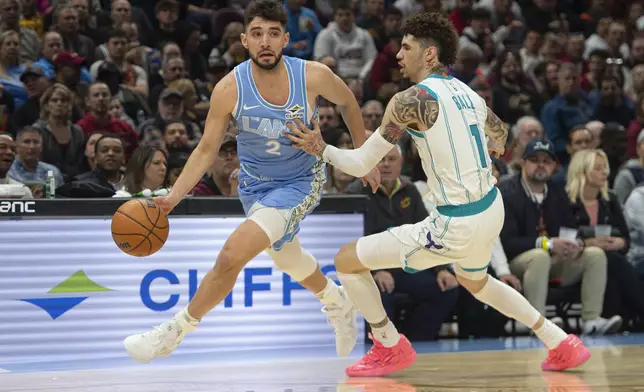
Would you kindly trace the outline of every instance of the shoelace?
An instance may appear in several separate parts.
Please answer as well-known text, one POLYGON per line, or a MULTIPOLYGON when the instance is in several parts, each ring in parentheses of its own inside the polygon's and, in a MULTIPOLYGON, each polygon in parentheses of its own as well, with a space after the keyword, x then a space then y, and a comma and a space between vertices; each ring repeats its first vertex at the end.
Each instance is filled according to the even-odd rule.
POLYGON ((364 365, 377 365, 380 367, 389 363, 394 356, 394 350, 390 348, 386 348, 383 346, 378 346, 374 345, 360 362, 364 365))

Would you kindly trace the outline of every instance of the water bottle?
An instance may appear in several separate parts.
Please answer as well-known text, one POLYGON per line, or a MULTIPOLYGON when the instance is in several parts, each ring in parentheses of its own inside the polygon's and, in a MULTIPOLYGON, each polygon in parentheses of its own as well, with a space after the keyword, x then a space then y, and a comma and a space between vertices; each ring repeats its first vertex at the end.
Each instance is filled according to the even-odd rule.
POLYGON ((51 170, 47 172, 47 176, 45 186, 45 195, 46 199, 54 199, 55 197, 56 181, 53 171, 51 171, 51 170))

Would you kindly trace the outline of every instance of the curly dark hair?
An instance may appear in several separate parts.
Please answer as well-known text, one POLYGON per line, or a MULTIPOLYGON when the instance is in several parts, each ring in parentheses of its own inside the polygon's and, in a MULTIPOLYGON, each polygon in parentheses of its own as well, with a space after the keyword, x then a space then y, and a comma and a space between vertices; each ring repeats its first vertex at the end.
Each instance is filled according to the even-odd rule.
POLYGON ((283 27, 285 27, 287 23, 288 17, 284 4, 280 1, 274 0, 255 0, 250 3, 246 9, 244 17, 246 27, 248 24, 257 17, 270 21, 280 22, 283 27))
POLYGON ((455 61, 458 48, 459 36, 451 22, 442 14, 437 12, 429 13, 423 12, 411 16, 407 19, 402 28, 403 35, 411 35, 420 41, 422 47, 436 46, 438 50, 438 58, 440 63, 445 66, 451 66, 455 61))

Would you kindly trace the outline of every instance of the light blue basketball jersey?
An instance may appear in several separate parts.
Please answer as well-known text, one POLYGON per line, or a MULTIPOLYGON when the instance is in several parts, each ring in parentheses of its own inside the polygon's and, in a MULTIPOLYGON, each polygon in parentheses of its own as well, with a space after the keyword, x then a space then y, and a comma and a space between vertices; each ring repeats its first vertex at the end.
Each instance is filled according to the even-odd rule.
POLYGON ((319 203, 326 180, 325 163, 321 160, 298 149, 292 147, 292 143, 284 134, 290 130, 284 124, 298 118, 309 127, 311 118, 317 119, 317 105, 310 107, 307 101, 306 86, 306 61, 300 59, 283 56, 289 79, 289 97, 287 103, 282 106, 272 105, 261 97, 255 84, 251 71, 251 59, 239 65, 234 70, 238 91, 238 100, 233 114, 239 133, 237 137, 238 155, 240 162, 239 185, 239 197, 247 215, 251 215, 254 210, 265 207, 288 211, 284 236, 272 244, 273 249, 279 250, 287 243, 293 240, 299 231, 299 224, 319 203))
POLYGON ((285 124, 297 118, 310 127, 310 118, 317 118, 317 102, 312 108, 307 101, 306 86, 306 60, 283 56, 289 78, 289 97, 287 103, 282 106, 273 105, 262 98, 255 84, 251 70, 251 59, 236 66, 234 70, 238 92, 237 104, 233 114, 239 134, 237 138, 238 152, 241 168, 248 175, 263 180, 286 181, 312 175, 318 159, 292 146, 292 142, 283 135, 289 131, 285 124))

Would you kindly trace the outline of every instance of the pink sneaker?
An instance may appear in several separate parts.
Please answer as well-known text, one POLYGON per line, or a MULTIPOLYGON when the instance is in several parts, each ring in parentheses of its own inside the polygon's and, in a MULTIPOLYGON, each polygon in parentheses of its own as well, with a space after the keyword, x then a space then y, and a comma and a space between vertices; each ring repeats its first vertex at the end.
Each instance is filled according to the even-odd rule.
POLYGON ((549 350, 548 356, 542 364, 542 370, 546 370, 559 371, 577 367, 585 363, 590 358, 591 354, 586 348, 580 339, 576 336, 570 333, 555 349, 549 350))
POLYGON ((417 356, 415 351, 406 337, 401 334, 399 342, 394 346, 390 348, 385 347, 370 334, 369 336, 373 341, 374 345, 364 356, 360 361, 350 366, 346 370, 346 374, 351 377, 380 377, 393 373, 411 366, 415 361, 417 356))

